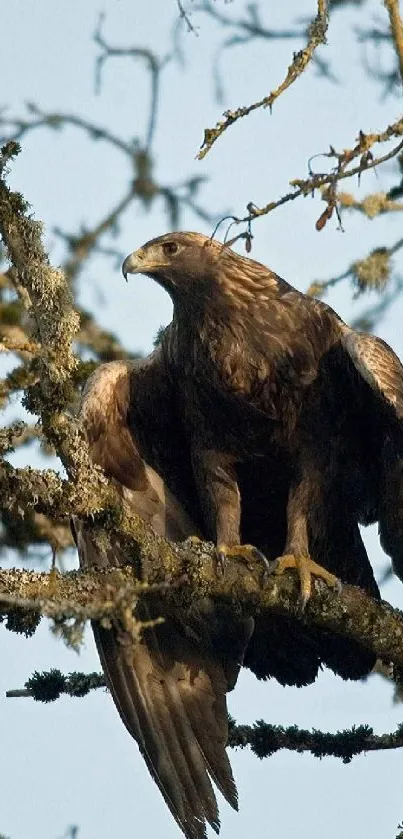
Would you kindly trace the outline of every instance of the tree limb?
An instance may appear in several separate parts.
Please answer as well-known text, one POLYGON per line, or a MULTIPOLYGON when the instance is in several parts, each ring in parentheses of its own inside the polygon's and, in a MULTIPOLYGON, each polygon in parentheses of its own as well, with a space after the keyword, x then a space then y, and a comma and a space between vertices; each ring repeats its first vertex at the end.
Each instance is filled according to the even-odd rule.
POLYGON ((241 118, 262 107, 271 109, 276 99, 299 77, 309 64, 317 47, 322 44, 326 43, 326 35, 328 24, 328 15, 327 0, 317 0, 317 14, 309 29, 309 37, 308 42, 304 49, 294 54, 293 60, 288 68, 286 76, 279 86, 268 95, 256 102, 246 107, 240 107, 233 111, 228 110, 224 114, 225 119, 221 121, 212 129, 205 129, 203 142, 197 157, 200 160, 204 158, 217 140, 227 129, 241 118))
POLYGON ((6 698, 13 698, 32 697, 35 701, 48 702, 54 701, 64 694, 73 697, 80 698, 86 695, 92 690, 102 687, 106 687, 104 675, 99 673, 85 673, 75 672, 69 673, 67 677, 57 669, 53 669, 42 673, 35 671, 31 677, 27 680, 23 689, 10 690, 6 692, 6 698))
MULTIPOLYGON (((395 732, 376 735, 369 725, 360 725, 334 733, 301 729, 296 726, 285 727, 270 724, 258 719, 253 725, 238 724, 230 717, 228 743, 229 748, 241 748, 250 747, 253 753, 261 759, 269 756, 282 749, 299 753, 308 752, 319 758, 330 756, 338 758, 347 764, 355 756, 364 752, 396 749, 403 747, 403 724, 399 725, 395 732)), ((56 700, 62 695, 81 698, 93 690, 106 687, 106 682, 103 674, 74 672, 64 675, 57 668, 40 673, 35 671, 25 684, 24 688, 6 691, 6 698, 32 698, 36 701, 48 703, 56 700)))
POLYGON ((260 758, 269 756, 282 749, 299 752, 309 752, 314 756, 320 758, 327 756, 332 756, 342 759, 343 763, 349 763, 354 756, 364 752, 395 749, 403 747, 403 724, 399 725, 395 732, 378 735, 374 734, 372 727, 365 725, 354 726, 348 729, 334 733, 319 731, 315 729, 311 731, 300 729, 296 726, 285 728, 281 726, 271 725, 260 720, 253 725, 237 725, 232 720, 230 724, 228 746, 233 747, 250 747, 253 753, 260 758))
MULTIPOLYGON (((159 537, 139 518, 137 538, 126 542, 127 555, 142 569, 145 582, 138 582, 132 567, 108 571, 72 572, 64 575, 40 573, 14 569, 0 571, 0 609, 6 615, 15 609, 36 611, 48 617, 84 621, 88 619, 113 619, 121 616, 122 607, 133 609, 139 598, 163 594, 166 609, 187 608, 194 599, 208 596, 231 605, 245 616, 275 612, 293 616, 304 623, 325 629, 358 641, 382 659, 403 667, 403 614, 386 603, 373 600, 359 588, 343 584, 340 594, 331 590, 320 581, 315 581, 313 593, 302 618, 299 614, 299 583, 293 571, 280 576, 272 575, 263 586, 260 568, 250 568, 237 561, 229 562, 222 578, 217 576, 214 546, 206 544, 195 545, 190 541, 175 546, 159 537)), ((101 535, 105 528, 95 524, 93 534, 96 539, 97 526, 101 535)))

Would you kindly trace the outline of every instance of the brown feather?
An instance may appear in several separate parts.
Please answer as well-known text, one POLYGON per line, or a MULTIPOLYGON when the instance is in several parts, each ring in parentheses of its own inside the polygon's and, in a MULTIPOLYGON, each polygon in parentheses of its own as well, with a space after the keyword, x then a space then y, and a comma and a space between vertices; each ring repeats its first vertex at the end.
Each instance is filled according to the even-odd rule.
MULTIPOLYGON (((106 629, 94 622, 94 635, 101 661, 114 702, 126 727, 137 742, 147 765, 177 822, 189 839, 204 839, 206 821, 217 831, 219 827, 218 809, 209 775, 232 806, 237 807, 237 793, 225 747, 228 733, 226 693, 229 688, 228 677, 235 683, 246 644, 252 628, 249 622, 240 623, 236 632, 238 645, 221 657, 215 651, 214 631, 219 637, 228 633, 229 613, 203 601, 194 605, 187 615, 165 614, 165 623, 146 630, 136 645, 121 627, 106 629)), ((136 377, 144 367, 149 370, 150 364, 114 362, 99 368, 88 382, 83 395, 81 415, 93 458, 117 484, 125 503, 152 525, 159 534, 175 541, 199 531, 158 474, 142 457, 136 437, 128 425, 129 399, 133 402, 136 377)), ((81 565, 85 567, 113 567, 129 561, 117 537, 99 539, 87 523, 75 521, 74 528, 81 565)), ((136 617, 144 622, 164 614, 163 602, 137 608, 136 617)))

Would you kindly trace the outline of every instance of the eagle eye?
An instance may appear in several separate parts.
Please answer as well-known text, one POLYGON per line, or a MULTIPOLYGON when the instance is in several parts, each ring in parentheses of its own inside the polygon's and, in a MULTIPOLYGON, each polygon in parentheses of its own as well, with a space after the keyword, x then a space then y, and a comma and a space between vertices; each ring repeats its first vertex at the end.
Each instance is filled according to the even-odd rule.
POLYGON ((171 241, 163 244, 162 248, 165 256, 170 256, 178 252, 178 246, 175 242, 171 241))

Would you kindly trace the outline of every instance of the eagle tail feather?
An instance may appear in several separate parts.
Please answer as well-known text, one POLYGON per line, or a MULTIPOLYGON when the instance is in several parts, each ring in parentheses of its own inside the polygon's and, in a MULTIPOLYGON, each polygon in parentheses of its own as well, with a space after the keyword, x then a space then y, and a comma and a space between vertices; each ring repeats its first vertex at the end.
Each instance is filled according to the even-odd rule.
MULTIPOLYGON (((190 748, 188 739, 192 734, 190 724, 182 712, 181 703, 175 702, 161 684, 160 675, 155 673, 155 664, 146 645, 142 641, 131 651, 128 659, 128 650, 122 650, 114 630, 106 630, 96 625, 94 631, 97 647, 113 698, 125 726, 138 743, 143 757, 171 812, 188 839, 205 839, 205 824, 206 820, 214 829, 219 830, 218 810, 213 790, 207 774, 202 755, 194 736, 190 748)), ((165 680, 171 678, 165 674, 165 680)))

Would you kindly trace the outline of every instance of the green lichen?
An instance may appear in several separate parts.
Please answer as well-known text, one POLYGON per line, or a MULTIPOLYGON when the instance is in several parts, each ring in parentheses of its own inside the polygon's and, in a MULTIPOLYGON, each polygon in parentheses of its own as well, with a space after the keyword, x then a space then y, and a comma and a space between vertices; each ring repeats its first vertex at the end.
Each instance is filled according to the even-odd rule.
POLYGON ((361 260, 356 261, 352 266, 352 273, 353 279, 360 292, 367 290, 375 290, 379 292, 384 290, 391 276, 391 257, 387 248, 377 248, 369 256, 361 260))

